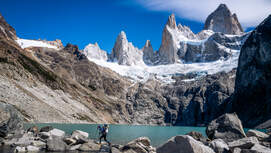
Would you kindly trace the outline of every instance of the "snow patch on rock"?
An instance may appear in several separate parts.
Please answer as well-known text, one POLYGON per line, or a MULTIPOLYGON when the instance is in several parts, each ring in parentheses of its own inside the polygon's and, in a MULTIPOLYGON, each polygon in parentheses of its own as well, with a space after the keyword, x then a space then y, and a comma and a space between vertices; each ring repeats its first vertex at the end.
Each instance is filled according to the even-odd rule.
POLYGON ((44 41, 39 40, 35 40, 21 39, 17 39, 16 41, 21 47, 21 48, 25 49, 23 48, 34 47, 43 47, 47 48, 58 49, 57 47, 49 44, 44 41))

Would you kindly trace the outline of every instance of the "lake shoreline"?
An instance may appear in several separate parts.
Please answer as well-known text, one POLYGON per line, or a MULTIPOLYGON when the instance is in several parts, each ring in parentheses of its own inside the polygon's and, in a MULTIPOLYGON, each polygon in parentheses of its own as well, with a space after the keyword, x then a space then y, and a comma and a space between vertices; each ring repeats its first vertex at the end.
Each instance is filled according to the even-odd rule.
MULTIPOLYGON (((174 126, 156 126, 138 125, 108 124, 109 126, 109 130, 108 139, 113 142, 111 143, 119 144, 123 145, 139 137, 145 136, 146 137, 150 138, 151 142, 152 145, 156 147, 160 145, 172 137, 178 135, 183 135, 192 131, 196 131, 201 133, 205 136, 206 136, 205 131, 206 127, 174 126), (156 134, 159 133, 159 135, 156 134)), ((97 139, 97 126, 103 124, 76 124, 42 123, 37 124, 39 123, 34 124, 30 123, 31 124, 24 124, 25 126, 25 130, 26 130, 32 126, 38 126, 39 128, 45 126, 51 126, 58 129, 65 131, 67 134, 71 134, 73 130, 81 130, 86 132, 89 133, 89 138, 93 139, 97 139)))
POLYGON ((271 135, 257 130, 244 130, 240 121, 235 113, 231 114, 225 114, 214 120, 206 127, 194 127, 172 126, 157 126, 135 125, 117 125, 115 124, 109 125, 108 139, 110 143, 103 141, 100 145, 98 141, 99 135, 97 130, 97 126, 102 124, 70 124, 48 123, 36 123, 24 124, 24 129, 18 130, 13 134, 8 134, 6 138, 2 139, 1 148, 5 152, 36 152, 40 153, 51 152, 57 152, 61 153, 68 152, 95 152, 134 153, 183 153, 189 150, 193 153, 221 153, 225 151, 228 153, 234 153, 238 151, 248 151, 249 150, 264 153, 271 152, 271 135), (181 149, 187 149, 182 152, 181 149))
POLYGON ((207 127, 205 126, 195 126, 179 125, 160 125, 156 124, 158 125, 154 124, 124 124, 108 123, 90 123, 92 122, 88 123, 72 123, 64 122, 66 123, 56 122, 34 122, 36 123, 32 122, 24 122, 24 124, 85 124, 90 125, 88 124, 97 125, 102 125, 106 124, 113 125, 118 125, 133 126, 152 126, 157 127, 155 126, 171 127, 207 127))

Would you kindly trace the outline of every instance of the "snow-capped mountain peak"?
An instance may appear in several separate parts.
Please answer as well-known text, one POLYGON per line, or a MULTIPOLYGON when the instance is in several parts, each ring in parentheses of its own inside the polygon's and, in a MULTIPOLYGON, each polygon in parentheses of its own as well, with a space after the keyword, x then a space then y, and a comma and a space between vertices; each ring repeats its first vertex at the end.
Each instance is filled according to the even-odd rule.
MULTIPOLYGON (((200 75, 205 74, 213 74, 222 71, 229 71, 237 67, 239 51, 248 34, 233 35, 216 32, 210 29, 204 29, 197 34, 193 33, 191 29, 187 26, 179 24, 177 26, 174 14, 169 16, 169 17, 162 33, 162 42, 158 52, 154 52, 150 40, 147 40, 142 50, 134 47, 132 43, 128 41, 127 37, 124 31, 121 31, 117 38, 111 54, 111 59, 107 62, 103 60, 92 60, 97 64, 111 69, 114 71, 135 81, 145 81, 151 78, 159 80, 169 83, 173 81, 172 76, 179 74, 195 73, 200 75)), ((225 9, 223 5, 220 5, 225 9)))
POLYGON ((85 47, 83 51, 85 55, 86 55, 88 59, 95 59, 107 61, 108 59, 106 51, 101 50, 97 42, 94 44, 89 44, 85 47))
POLYGON ((207 17, 205 24, 204 29, 208 30, 212 30, 215 32, 221 32, 227 34, 241 34, 243 33, 243 29, 240 23, 239 22, 236 14, 232 14, 228 7, 224 4, 220 4, 216 10, 207 17))
POLYGON ((166 25, 167 26, 168 26, 173 29, 177 29, 177 26, 175 16, 174 14, 171 14, 168 19, 166 25))
POLYGON ((121 65, 130 65, 128 66, 135 65, 144 65, 143 58, 143 52, 137 48, 133 46, 134 45, 130 42, 128 42, 128 40, 124 31, 121 31, 116 40, 114 47, 112 51, 111 58, 112 61, 116 61, 121 65))

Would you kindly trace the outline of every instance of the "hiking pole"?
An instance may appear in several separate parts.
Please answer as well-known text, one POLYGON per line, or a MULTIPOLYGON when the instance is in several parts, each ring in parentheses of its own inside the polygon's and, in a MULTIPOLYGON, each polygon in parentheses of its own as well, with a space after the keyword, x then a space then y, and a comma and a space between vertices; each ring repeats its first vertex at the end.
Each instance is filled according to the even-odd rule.
POLYGON ((98 129, 96 127, 95 136, 94 134, 95 138, 96 139, 97 139, 97 135, 98 129))
POLYGON ((96 128, 95 137, 97 144, 99 141, 99 135, 100 137, 99 133, 98 128, 96 128))

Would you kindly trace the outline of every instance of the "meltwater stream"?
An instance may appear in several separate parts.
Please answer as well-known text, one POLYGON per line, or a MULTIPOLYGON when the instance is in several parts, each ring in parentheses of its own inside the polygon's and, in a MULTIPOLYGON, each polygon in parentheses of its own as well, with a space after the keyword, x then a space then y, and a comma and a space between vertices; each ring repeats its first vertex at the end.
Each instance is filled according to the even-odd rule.
MULTIPOLYGON (((177 126, 153 126, 145 125, 147 126, 141 125, 109 125, 109 130, 108 139, 111 143, 116 144, 126 144, 130 141, 142 136, 145 136, 150 138, 152 146, 156 147, 164 143, 170 138, 177 135, 182 135, 192 131, 196 131, 202 133, 205 137, 205 127, 199 127, 177 126)), ((34 125, 38 126, 39 128, 50 125, 54 127, 55 128, 60 129, 64 131, 68 134, 71 134, 72 131, 77 130, 81 130, 89 133, 89 138, 93 139, 98 140, 98 133, 97 128, 98 124, 67 124, 47 123, 41 123, 37 124, 25 124, 25 129, 26 129, 34 125)))

